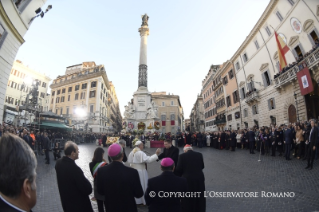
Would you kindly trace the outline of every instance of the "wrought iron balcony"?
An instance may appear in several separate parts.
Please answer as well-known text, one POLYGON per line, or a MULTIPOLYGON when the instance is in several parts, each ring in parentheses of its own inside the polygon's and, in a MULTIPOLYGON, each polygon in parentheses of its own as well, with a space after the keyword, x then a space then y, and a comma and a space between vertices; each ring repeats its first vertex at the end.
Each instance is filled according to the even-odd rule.
POLYGON ((275 82, 275 88, 281 88, 289 83, 290 83, 296 80, 296 74, 299 70, 299 68, 297 65, 293 67, 284 73, 279 76, 274 80, 275 82))
POLYGON ((248 104, 252 104, 259 101, 260 100, 258 92, 258 90, 253 90, 255 91, 250 91, 252 92, 247 95, 246 96, 246 101, 244 101, 248 104))
POLYGON ((274 79, 275 84, 275 88, 282 88, 289 83, 294 81, 297 79, 296 74, 299 70, 299 66, 300 66, 304 63, 306 63, 308 68, 310 69, 314 66, 318 64, 319 60, 319 49, 318 47, 315 51, 308 55, 301 61, 293 67, 284 73, 280 74, 276 79, 274 79))
POLYGON ((216 118, 215 122, 214 120, 214 125, 222 124, 226 123, 226 116, 222 116, 222 118, 216 118))

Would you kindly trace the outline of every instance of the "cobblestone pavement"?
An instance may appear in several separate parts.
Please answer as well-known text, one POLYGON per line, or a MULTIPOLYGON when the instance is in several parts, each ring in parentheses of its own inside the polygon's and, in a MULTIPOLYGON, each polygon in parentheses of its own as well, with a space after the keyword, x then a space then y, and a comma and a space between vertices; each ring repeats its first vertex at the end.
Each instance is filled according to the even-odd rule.
MULTIPOLYGON (((200 149, 196 148, 195 151, 201 152, 204 156, 205 170, 204 168, 206 191, 225 192, 257 192, 259 197, 255 198, 225 197, 207 197, 207 212, 214 211, 291 211, 319 211, 319 160, 315 160, 313 170, 305 170, 306 165, 306 161, 294 159, 288 161, 281 157, 261 156, 261 162, 258 161, 259 154, 251 155, 248 150, 237 150, 233 152, 225 150, 218 150, 207 147, 200 149), (269 192, 294 192, 295 196, 291 198, 261 197, 262 191, 269 192)), ((58 190, 55 169, 54 170, 55 162, 50 152, 51 165, 44 165, 44 156, 38 156, 37 181, 37 204, 32 210, 36 212, 58 212, 63 211, 58 190)), ((80 144, 79 149, 80 153, 79 158, 76 162, 82 169, 86 177, 92 182, 94 182, 89 170, 89 163, 92 159, 94 151, 97 146, 94 144, 80 144)), ((149 178, 161 174, 158 161, 148 165, 149 178)), ((148 211, 146 206, 139 206, 138 210, 141 212, 148 211)), ((96 202, 92 202, 93 209, 97 212, 97 206, 96 202)), ((150 153, 155 153, 155 149, 145 149, 150 153)), ((126 147, 126 154, 129 155, 130 149, 126 147)), ((93 197, 92 193, 89 198, 93 197)))

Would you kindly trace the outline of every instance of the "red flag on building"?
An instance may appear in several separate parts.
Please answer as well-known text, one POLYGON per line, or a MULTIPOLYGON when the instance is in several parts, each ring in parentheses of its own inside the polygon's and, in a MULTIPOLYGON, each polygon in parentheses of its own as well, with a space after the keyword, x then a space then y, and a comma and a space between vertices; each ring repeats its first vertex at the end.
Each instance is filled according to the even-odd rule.
POLYGON ((305 95, 313 91, 314 90, 313 86, 312 81, 308 67, 305 67, 297 73, 297 78, 299 83, 301 94, 301 95, 305 95))
POLYGON ((166 126, 166 121, 162 121, 162 126, 166 126))
POLYGON ((286 44, 283 40, 276 32, 275 30, 275 35, 277 44, 278 54, 279 63, 280 67, 280 71, 285 67, 287 66, 287 62, 286 61, 285 55, 289 50, 288 46, 286 44))
POLYGON ((171 125, 175 125, 175 120, 171 120, 171 125))

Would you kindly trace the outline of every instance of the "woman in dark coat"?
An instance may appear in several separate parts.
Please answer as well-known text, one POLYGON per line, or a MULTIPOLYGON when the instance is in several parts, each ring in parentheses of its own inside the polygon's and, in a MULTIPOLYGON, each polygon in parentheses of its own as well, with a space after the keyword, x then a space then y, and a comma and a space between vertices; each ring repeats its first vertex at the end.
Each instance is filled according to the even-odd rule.
POLYGON ((92 175, 94 179, 94 196, 97 201, 98 207, 98 211, 100 212, 105 212, 103 204, 104 200, 104 196, 100 195, 97 191, 97 183, 96 179, 97 171, 99 168, 104 166, 108 164, 106 162, 103 158, 104 152, 103 148, 99 147, 95 149, 94 156, 91 163, 90 161, 89 165, 90 169, 92 175))

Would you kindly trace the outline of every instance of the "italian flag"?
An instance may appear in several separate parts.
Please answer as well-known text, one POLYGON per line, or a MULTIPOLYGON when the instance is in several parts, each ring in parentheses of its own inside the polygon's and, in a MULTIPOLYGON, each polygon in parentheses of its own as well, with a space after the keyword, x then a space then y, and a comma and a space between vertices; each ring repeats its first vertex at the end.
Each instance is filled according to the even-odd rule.
POLYGON ((277 44, 278 52, 278 56, 280 68, 280 72, 285 66, 286 68, 287 64, 286 60, 285 55, 289 50, 288 46, 286 44, 283 40, 276 32, 275 30, 275 35, 277 44))

